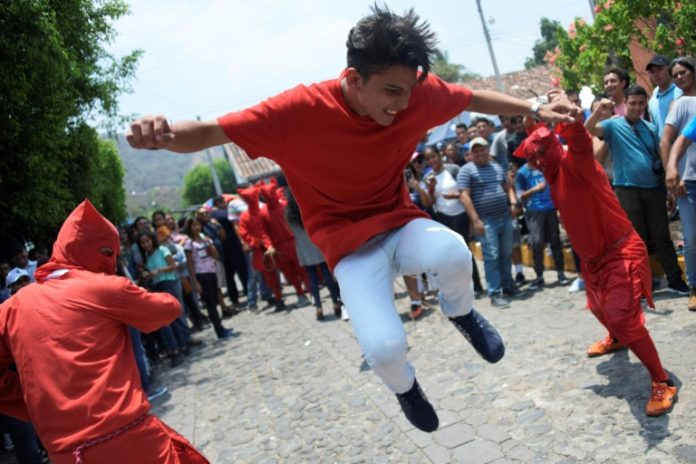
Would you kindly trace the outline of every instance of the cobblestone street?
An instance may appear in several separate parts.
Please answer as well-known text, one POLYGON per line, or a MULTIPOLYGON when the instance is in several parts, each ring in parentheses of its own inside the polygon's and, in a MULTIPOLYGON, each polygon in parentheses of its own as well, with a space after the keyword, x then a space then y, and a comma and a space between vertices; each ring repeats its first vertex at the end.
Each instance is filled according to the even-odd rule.
MULTIPOLYGON (((172 393, 152 410, 189 439, 214 463, 361 463, 491 463, 520 462, 559 463, 652 463, 696 462, 696 401, 693 393, 696 380, 692 349, 696 333, 696 314, 686 311, 686 299, 656 293, 657 312, 647 314, 648 324, 666 368, 680 387, 680 400, 671 414, 658 418, 648 418, 643 411, 650 392, 650 380, 644 367, 626 350, 593 360, 585 356, 586 347, 606 334, 584 306, 585 294, 569 294, 566 288, 548 287, 525 300, 516 300, 509 309, 493 309, 486 298, 477 301, 477 308, 499 328, 507 343, 507 355, 498 365, 487 365, 435 307, 416 322, 408 320, 408 298, 401 296, 398 301, 409 339, 409 357, 416 368, 418 380, 439 414, 441 428, 431 435, 416 430, 405 420, 394 396, 370 370, 363 359, 349 323, 328 316, 324 322, 316 322, 312 306, 278 314, 269 309, 255 315, 247 310, 229 321, 242 336, 225 342, 216 342, 211 331, 198 335, 207 343, 182 366, 163 373, 159 379, 172 393)), ((546 282, 554 282, 554 273, 547 273, 546 282)))

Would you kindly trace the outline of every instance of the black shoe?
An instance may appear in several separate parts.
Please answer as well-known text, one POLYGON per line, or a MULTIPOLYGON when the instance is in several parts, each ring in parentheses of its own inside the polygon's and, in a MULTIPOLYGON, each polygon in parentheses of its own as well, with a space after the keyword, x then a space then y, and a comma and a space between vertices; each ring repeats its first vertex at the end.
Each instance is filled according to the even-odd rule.
POLYGON ((522 297, 526 294, 525 290, 521 290, 513 286, 514 287, 503 288, 502 291, 502 296, 507 297, 522 297))
POLYGON ((275 303, 275 312, 280 312, 285 310, 286 308, 286 306, 283 300, 281 300, 275 303))
POLYGON ((418 380, 414 380, 414 384, 410 390, 401 394, 396 394, 397 399, 406 417, 412 425, 424 432, 434 432, 439 427, 439 420, 434 409, 421 389, 417 381, 418 380))
POLYGON ((524 284, 526 281, 526 279, 523 273, 522 272, 518 272, 515 277, 515 281, 518 286, 524 284))
POLYGON ((224 329, 222 333, 218 335, 218 339, 224 339, 235 338, 239 336, 239 334, 234 332, 232 329, 224 329))
POLYGON ((511 302, 505 298, 501 296, 492 296, 491 299, 491 305, 498 308, 506 308, 510 306, 511 302))
POLYGON ((174 353, 169 355, 170 361, 170 365, 171 367, 175 367, 183 363, 184 362, 184 358, 182 354, 178 353, 174 353))
POLYGON ((532 281, 528 287, 528 290, 533 291, 537 290, 542 287, 543 287, 545 283, 543 277, 538 277, 532 281))
POLYGON ((566 277, 564 273, 559 273, 558 276, 557 284, 561 286, 566 286, 571 284, 571 280, 566 277))
POLYGON ((450 319, 460 332, 471 344, 481 357, 490 363, 496 363, 504 356, 505 348, 502 338, 498 332, 482 315, 472 308, 471 312, 468 315, 455 317, 450 319))
POLYGON ((681 296, 689 296, 690 290, 688 286, 683 280, 679 280, 668 285, 665 290, 672 293, 675 293, 681 296))
POLYGON ((484 294, 484 293, 483 289, 475 289, 474 292, 474 298, 476 299, 480 299, 484 294))

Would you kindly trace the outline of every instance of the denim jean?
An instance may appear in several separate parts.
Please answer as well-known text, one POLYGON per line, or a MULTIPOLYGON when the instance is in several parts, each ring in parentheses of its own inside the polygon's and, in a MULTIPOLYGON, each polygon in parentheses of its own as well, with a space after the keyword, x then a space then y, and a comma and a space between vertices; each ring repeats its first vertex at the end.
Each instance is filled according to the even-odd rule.
POLYGON ((272 297, 272 292, 265 283, 259 271, 253 269, 252 262, 251 252, 245 252, 245 256, 247 263, 248 270, 247 291, 247 301, 249 305, 257 305, 257 296, 258 292, 257 285, 258 285, 262 299, 268 299, 272 297))
POLYGON ((488 286, 488 296, 499 295, 502 289, 512 287, 513 283, 511 268, 512 238, 513 231, 512 220, 509 214, 492 218, 481 218, 484 225, 484 236, 478 237, 482 247, 484 261, 485 275, 488 286))
POLYGON ((144 391, 147 393, 150 385, 148 367, 142 343, 141 335, 137 328, 130 326, 128 327, 130 335, 136 364, 141 378, 141 385, 144 391))
POLYGON ((13 417, 0 414, 0 429, 10 434, 13 443, 15 447, 16 457, 21 464, 41 464, 42 460, 39 450, 37 435, 31 423, 19 420, 13 417))
POLYGON ((183 309, 183 293, 180 281, 178 279, 174 280, 168 280, 157 282, 154 286, 154 292, 167 293, 177 298, 182 308, 180 316, 176 319, 167 327, 163 329, 162 334, 168 349, 173 351, 175 347, 182 348, 186 347, 191 337, 190 331, 186 323, 185 316, 183 309), (172 343, 171 336, 175 337, 174 343, 172 343), (166 329, 171 328, 171 334, 166 329))
POLYGON ((319 287, 319 276, 316 268, 319 267, 325 283, 330 293, 330 296, 334 304, 339 303, 340 295, 338 286, 334 279, 333 275, 331 273, 326 262, 323 262, 318 265, 304 266, 309 276, 310 282, 310 292, 314 299, 315 307, 321 308, 321 303, 319 287))
POLYGON ((682 229, 684 240, 683 254, 685 262, 687 282, 690 287, 696 287, 696 181, 686 181, 686 196, 677 198, 682 229))

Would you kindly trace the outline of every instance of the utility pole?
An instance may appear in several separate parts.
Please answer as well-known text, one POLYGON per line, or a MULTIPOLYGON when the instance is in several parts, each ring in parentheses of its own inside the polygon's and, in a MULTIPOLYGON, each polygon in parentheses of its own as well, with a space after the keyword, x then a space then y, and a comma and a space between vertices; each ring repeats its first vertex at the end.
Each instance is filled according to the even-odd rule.
POLYGON ((594 20, 596 16, 595 9, 596 4, 595 0, 589 0, 589 4, 591 12, 593 18, 594 20))
MULTIPOLYGON (((222 192, 221 184, 210 153, 210 150, 206 147, 205 151, 208 163, 210 167, 214 185, 216 195, 220 195, 224 192, 222 192)), ((200 121, 201 117, 197 115, 197 120, 200 121)))
POLYGON ((501 79, 497 63, 494 52, 489 33, 484 16, 481 5, 481 0, 476 0, 478 10, 483 28, 484 33, 488 48, 491 58, 494 69, 498 90, 501 92, 505 92, 505 88, 503 83, 501 79))

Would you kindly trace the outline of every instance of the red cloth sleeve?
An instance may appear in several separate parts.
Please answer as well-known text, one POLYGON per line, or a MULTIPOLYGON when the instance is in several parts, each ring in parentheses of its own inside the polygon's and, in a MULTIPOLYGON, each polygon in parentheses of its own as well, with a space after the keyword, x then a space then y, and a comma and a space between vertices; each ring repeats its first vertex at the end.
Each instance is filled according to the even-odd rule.
POLYGON ((142 332, 149 333, 169 324, 181 315, 181 306, 178 300, 173 296, 166 293, 151 293, 142 288, 135 285, 126 279, 124 279, 124 284, 121 290, 123 315, 123 322, 136 328, 142 332))
POLYGON ((566 123, 559 123, 554 130, 567 142, 568 153, 572 158, 575 168, 576 173, 587 180, 589 180, 595 172, 595 161, 592 137, 580 120, 572 124, 566 123))

